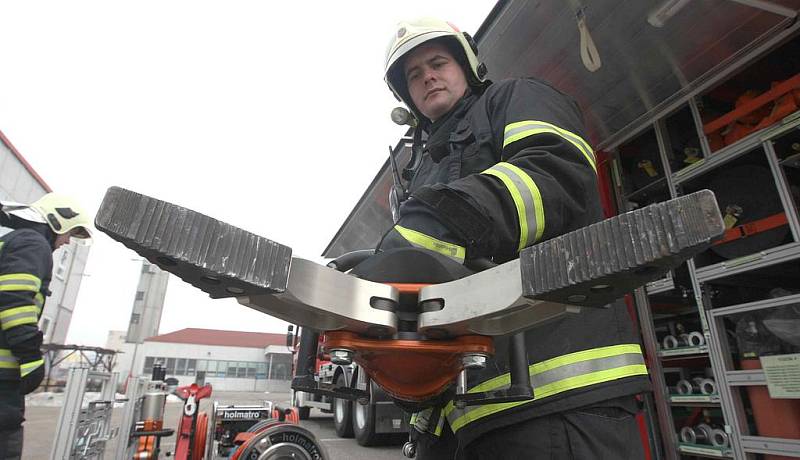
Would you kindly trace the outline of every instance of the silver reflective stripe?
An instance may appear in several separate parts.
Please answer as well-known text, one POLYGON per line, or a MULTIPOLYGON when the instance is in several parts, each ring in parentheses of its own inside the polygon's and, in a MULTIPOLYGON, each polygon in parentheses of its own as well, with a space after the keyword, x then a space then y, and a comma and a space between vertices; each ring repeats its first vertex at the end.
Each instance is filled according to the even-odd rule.
POLYGON ((585 140, 576 134, 552 124, 540 121, 528 120, 507 125, 504 131, 504 148, 508 145, 518 140, 538 134, 553 134, 563 138, 572 144, 580 151, 592 168, 596 171, 596 163, 593 150, 585 140))
POLYGON ((9 353, 7 354, 0 354, 0 369, 5 368, 17 369, 19 366, 17 358, 9 353))
POLYGON ((44 297, 41 293, 37 293, 34 298, 34 304, 38 307, 40 312, 41 312, 42 309, 44 305, 44 297))
POLYGON ((0 281, 0 290, 3 290, 3 286, 8 286, 12 285, 17 286, 29 286, 33 288, 29 290, 35 291, 39 289, 39 285, 36 281, 23 279, 5 279, 0 281))
POLYGON ((579 375, 583 375, 608 369, 617 368, 630 365, 640 364, 644 364, 644 356, 640 353, 629 353, 620 355, 594 359, 561 366, 531 376, 534 388, 544 386, 559 381, 579 375))
POLYGON ((540 239, 544 231, 544 216, 543 201, 538 187, 530 176, 524 171, 510 163, 500 162, 481 173, 494 176, 501 180, 511 195, 517 209, 520 231, 518 250, 520 251, 540 239))
POLYGON ((38 316, 36 312, 30 311, 23 311, 15 314, 4 316, 0 319, 2 323, 2 329, 4 330, 8 329, 17 325, 26 324, 34 324, 38 322, 38 316), (19 321, 26 319, 28 321, 19 321))

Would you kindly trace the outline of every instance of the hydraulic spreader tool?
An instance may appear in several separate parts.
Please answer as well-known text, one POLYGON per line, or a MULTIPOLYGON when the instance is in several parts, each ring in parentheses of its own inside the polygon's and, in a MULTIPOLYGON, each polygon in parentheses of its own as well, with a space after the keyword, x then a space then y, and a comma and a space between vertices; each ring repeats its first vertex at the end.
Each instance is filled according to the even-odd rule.
POLYGON ((667 271, 709 247, 726 230, 713 192, 704 190, 622 214, 521 250, 519 258, 496 266, 488 261, 484 270, 442 279, 441 273, 463 273, 464 266, 437 253, 421 249, 349 253, 324 266, 292 255, 291 248, 188 209, 114 186, 108 190, 96 218, 96 227, 157 265, 216 298, 234 297, 242 304, 304 328, 293 389, 354 400, 368 400, 370 393, 354 387, 321 388, 312 377, 319 333, 323 333, 323 348, 338 362, 357 362, 368 376, 401 404, 421 405, 456 384, 455 402, 460 405, 532 399, 536 388, 531 385, 522 332, 565 315, 579 314, 584 308, 602 308, 636 288, 665 275, 667 271), (467 369, 482 367, 494 352, 493 337, 510 336, 510 387, 486 393, 467 393, 464 388, 467 369), (374 276, 363 276, 362 264, 368 264, 374 276))

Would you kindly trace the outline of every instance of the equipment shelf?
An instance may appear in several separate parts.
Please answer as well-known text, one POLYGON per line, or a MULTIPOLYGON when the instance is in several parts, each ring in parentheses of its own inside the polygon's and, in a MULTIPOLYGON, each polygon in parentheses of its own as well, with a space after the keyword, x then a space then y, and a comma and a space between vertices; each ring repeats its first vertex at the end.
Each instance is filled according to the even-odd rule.
POLYGON ((672 405, 691 406, 715 406, 720 404, 720 394, 702 395, 690 395, 670 394, 670 402, 672 405))
POLYGON ((659 357, 663 358, 682 357, 698 355, 708 354, 708 345, 700 345, 702 346, 690 347, 682 347, 671 349, 660 350, 658 353, 659 357))
POLYGON ((696 455, 713 458, 733 458, 733 454, 730 448, 724 448, 707 445, 692 444, 684 443, 679 443, 679 447, 678 450, 682 453, 696 455))

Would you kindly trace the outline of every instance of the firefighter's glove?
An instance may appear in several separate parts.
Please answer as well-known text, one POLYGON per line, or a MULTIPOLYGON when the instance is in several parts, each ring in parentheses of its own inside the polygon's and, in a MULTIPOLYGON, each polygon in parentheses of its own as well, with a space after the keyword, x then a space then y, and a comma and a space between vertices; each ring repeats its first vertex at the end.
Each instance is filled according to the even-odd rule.
POLYGON ((28 394, 34 391, 41 383, 45 376, 44 367, 44 361, 40 354, 36 359, 25 361, 20 360, 20 374, 21 378, 20 385, 20 390, 22 394, 28 394))
POLYGON ((400 219, 383 237, 378 247, 378 251, 385 251, 391 249, 413 247, 423 248, 437 252, 463 264, 466 257, 466 249, 463 243, 436 217, 432 211, 412 198, 404 203, 400 209, 400 219))

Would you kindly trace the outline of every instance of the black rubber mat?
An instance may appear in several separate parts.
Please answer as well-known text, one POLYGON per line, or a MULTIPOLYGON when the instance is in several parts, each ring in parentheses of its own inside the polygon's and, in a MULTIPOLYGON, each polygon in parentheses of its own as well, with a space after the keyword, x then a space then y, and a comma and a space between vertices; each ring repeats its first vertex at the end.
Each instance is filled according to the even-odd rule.
POLYGON ((167 271, 209 294, 212 298, 233 297, 248 295, 277 293, 285 290, 291 261, 291 248, 280 244, 191 210, 118 187, 111 187, 106 194, 95 219, 97 228, 167 271))
POLYGON ((585 306, 603 306, 646 283, 663 277, 667 271, 709 247, 712 241, 723 234, 725 227, 713 193, 708 190, 702 190, 691 194, 616 216, 525 249, 520 255, 523 293, 526 297, 585 306))

